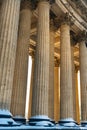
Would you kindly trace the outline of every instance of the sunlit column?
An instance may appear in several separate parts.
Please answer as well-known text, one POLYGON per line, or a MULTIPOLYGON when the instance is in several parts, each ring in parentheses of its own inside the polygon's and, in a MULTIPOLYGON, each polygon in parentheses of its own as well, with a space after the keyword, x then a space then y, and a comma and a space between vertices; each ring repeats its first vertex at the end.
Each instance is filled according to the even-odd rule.
POLYGON ((28 1, 26 0, 21 3, 21 9, 20 16, 19 27, 18 40, 16 56, 15 69, 14 74, 13 87, 12 96, 11 107, 11 111, 13 115, 18 115, 25 116, 25 110, 26 96, 27 82, 28 68, 28 64, 29 48, 29 43, 30 33, 31 17, 31 3, 28 1))
POLYGON ((50 48, 49 53, 50 51, 49 56, 49 93, 48 106, 48 114, 49 112, 48 116, 53 119, 54 119, 54 44, 55 34, 54 30, 55 32, 53 22, 51 19, 50 28, 50 48))
POLYGON ((14 70, 15 60, 16 50, 17 42, 18 26, 19 20, 20 4, 20 0, 3 0, 2 3, 0 19, 0 108, 6 109, 10 110, 11 99, 12 89, 13 78, 14 70))
POLYGON ((61 47, 60 52, 60 117, 61 119, 64 118, 74 117, 73 108, 73 96, 72 81, 72 69, 71 54, 71 50, 70 35, 70 19, 68 15, 65 20, 61 25, 60 30, 60 49, 61 47))
POLYGON ((37 115, 48 115, 48 97, 49 81, 49 3, 48 1, 40 0, 38 4, 38 35, 36 48, 35 63, 34 80, 32 100, 32 116, 37 115))
POLYGON ((72 36, 70 37, 71 41, 70 39, 71 43, 71 57, 72 71, 72 83, 73 97, 73 110, 74 116, 73 117, 75 121, 76 119, 77 112, 76 109, 76 93, 75 80, 75 70, 74 57, 74 47, 75 41, 74 41, 72 36))
POLYGON ((80 54, 80 77, 81 91, 81 120, 83 121, 87 121, 87 48, 85 43, 85 39, 87 36, 86 37, 85 33, 84 31, 82 36, 79 37, 82 38, 79 44, 80 48, 79 52, 80 54))

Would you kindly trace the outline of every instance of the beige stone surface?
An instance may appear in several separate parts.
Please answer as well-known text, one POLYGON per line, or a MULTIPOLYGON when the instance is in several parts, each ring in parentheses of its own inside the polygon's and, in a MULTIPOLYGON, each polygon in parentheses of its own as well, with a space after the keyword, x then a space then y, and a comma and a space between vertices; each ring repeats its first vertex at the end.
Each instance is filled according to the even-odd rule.
POLYGON ((28 67, 28 63, 29 51, 28 53, 29 45, 30 33, 31 17, 31 9, 27 6, 31 4, 29 3, 31 2, 27 1, 27 5, 25 0, 24 7, 21 11, 20 14, 19 28, 18 39, 17 47, 16 56, 15 68, 14 73, 13 87, 12 96, 11 107, 11 111, 13 115, 19 115, 23 116, 25 115, 25 111, 26 95, 27 83, 28 67))
POLYGON ((37 115, 48 115, 48 96, 49 80, 49 3, 46 1, 40 1, 38 4, 38 33, 36 49, 35 61, 35 65, 34 82, 33 90, 32 101, 32 116, 37 115))
POLYGON ((54 119, 57 123, 60 119, 60 90, 59 77, 60 79, 59 74, 59 66, 60 65, 54 67, 54 119))
POLYGON ((1 9, 0 24, 0 108, 6 109, 10 110, 11 99, 12 89, 13 78, 14 70, 15 60, 16 50, 17 40, 18 26, 19 18, 20 4, 20 0, 3 0, 2 3, 3 1, 1 9))
POLYGON ((49 94, 48 92, 49 96, 48 101, 49 102, 48 105, 48 116, 53 119, 54 119, 54 38, 55 34, 53 29, 51 29, 50 32, 50 44, 49 57, 49 94))
POLYGON ((87 48, 85 44, 85 41, 82 41, 80 44, 80 51, 79 49, 80 57, 80 77, 81 91, 81 119, 82 121, 87 120, 87 48))
POLYGON ((61 45, 60 56, 61 56, 60 59, 60 118, 67 118, 72 117, 72 118, 74 117, 73 110, 73 97, 72 82, 72 72, 71 57, 71 51, 70 36, 70 29, 69 25, 65 23, 66 24, 62 24, 60 28, 60 35, 61 33, 60 37, 61 35, 60 40, 60 47, 61 45))
POLYGON ((73 97, 73 106, 74 118, 73 116, 74 120, 76 120, 76 112, 77 114, 76 109, 76 93, 75 80, 75 71, 74 58, 74 47, 72 42, 71 40, 72 45, 71 43, 71 57, 72 71, 72 83, 73 97))

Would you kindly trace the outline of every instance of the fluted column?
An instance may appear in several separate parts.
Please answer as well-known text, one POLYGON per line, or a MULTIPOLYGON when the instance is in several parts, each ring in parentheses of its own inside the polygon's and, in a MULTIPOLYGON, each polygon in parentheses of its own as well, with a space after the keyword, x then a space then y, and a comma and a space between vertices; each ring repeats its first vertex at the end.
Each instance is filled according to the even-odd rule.
POLYGON ((29 101, 28 114, 28 118, 32 117, 31 116, 32 104, 32 96, 33 90, 32 92, 33 88, 33 83, 34 79, 33 81, 34 77, 34 56, 32 56, 32 65, 31 78, 30 88, 29 101))
POLYGON ((60 88, 59 77, 60 79, 59 74, 59 63, 56 61, 54 69, 54 119, 57 123, 60 119, 60 88))
MULTIPOLYGON (((83 121, 87 121, 87 48, 85 44, 85 39, 82 39, 82 41, 80 43, 80 48, 79 52, 80 54, 80 77, 81 91, 81 120, 83 121)), ((83 38, 83 36, 81 37, 83 38)))
POLYGON ((48 114, 49 112, 48 116, 53 119, 54 119, 54 42, 55 34, 54 30, 53 21, 51 21, 51 23, 50 27, 51 25, 50 30, 50 48, 49 52, 50 50, 49 55, 49 94, 48 105, 49 103, 48 108, 48 114))
POLYGON ((72 38, 71 41, 71 57, 72 71, 72 83, 73 97, 73 110, 74 116, 73 117, 75 121, 76 119, 76 113, 77 115, 76 108, 76 93, 75 80, 75 71, 74 58, 74 42, 72 38))
POLYGON ((27 80, 28 70, 28 61, 29 51, 28 53, 29 45, 30 31, 31 19, 31 15, 30 2, 26 0, 21 4, 20 20, 19 23, 19 29, 18 38, 17 49, 16 56, 15 69, 14 73, 13 88, 12 96, 11 107, 11 111, 13 115, 20 115, 24 116, 25 115, 25 111, 26 97, 27 80))
POLYGON ((12 89, 13 77, 15 61, 16 48, 17 42, 18 25, 19 19, 20 4, 20 0, 3 0, 2 3, 1 13, 0 20, 0 108, 8 109, 10 110, 11 99, 12 89))
POLYGON ((48 96, 49 80, 49 3, 46 1, 41 0, 38 4, 38 35, 36 49, 35 61, 35 65, 34 82, 33 92, 32 101, 32 115, 48 115, 48 96))
POLYGON ((80 111, 79 100, 79 96, 78 83, 78 67, 76 67, 75 70, 75 83, 76 95, 76 120, 80 125, 80 111))
POLYGON ((73 96, 72 92, 73 94, 72 85, 72 71, 71 56, 71 51, 70 36, 70 28, 69 21, 64 23, 63 23, 60 28, 60 44, 61 48, 60 53, 60 60, 61 58, 60 63, 60 118, 65 118, 72 117, 72 119, 74 115, 73 114, 73 96))

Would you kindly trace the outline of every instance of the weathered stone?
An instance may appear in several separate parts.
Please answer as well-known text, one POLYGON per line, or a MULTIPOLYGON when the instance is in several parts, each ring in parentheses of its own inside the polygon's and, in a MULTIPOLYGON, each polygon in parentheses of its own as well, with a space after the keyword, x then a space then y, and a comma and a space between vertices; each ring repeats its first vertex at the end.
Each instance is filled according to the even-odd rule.
POLYGON ((27 75, 28 75, 28 57, 29 57, 29 52, 28 51, 29 50, 30 26, 31 25, 31 9, 27 7, 27 4, 30 4, 30 2, 27 1, 27 4, 26 4, 26 1, 25 1, 24 6, 26 5, 26 8, 25 7, 21 10, 21 12, 20 12, 20 21, 19 22, 18 44, 17 44, 17 51, 16 51, 16 62, 15 61, 14 80, 13 80, 13 92, 12 91, 11 112, 12 112, 12 114, 15 116, 15 115, 21 115, 21 116, 24 116, 25 115, 25 103, 26 103, 27 75))
POLYGON ((49 80, 49 3, 46 1, 40 1, 38 4, 38 35, 36 48, 35 63, 34 80, 33 88, 32 103, 32 116, 37 115, 48 115, 48 96, 49 80))
POLYGON ((73 97, 72 82, 72 71, 71 56, 71 51, 70 36, 70 28, 68 24, 66 23, 64 24, 62 24, 60 28, 60 37, 61 35, 60 40, 61 49, 60 54, 60 116, 61 120, 63 118, 69 118, 69 117, 73 118, 74 114, 73 116, 73 97))
POLYGON ((0 108, 2 108, 10 110, 11 99, 12 89, 13 80, 14 68, 15 62, 16 50, 17 40, 18 26, 19 18, 20 4, 20 0, 3 0, 1 11, 0 26, 0 108))

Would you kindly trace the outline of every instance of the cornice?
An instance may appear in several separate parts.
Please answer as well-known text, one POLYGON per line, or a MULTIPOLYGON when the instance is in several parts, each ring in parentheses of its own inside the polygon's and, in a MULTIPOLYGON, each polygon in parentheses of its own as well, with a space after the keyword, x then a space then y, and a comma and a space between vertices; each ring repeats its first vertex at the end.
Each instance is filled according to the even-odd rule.
MULTIPOLYGON (((62 0, 58 1, 60 0, 55 0, 56 4, 56 6, 57 4, 63 13, 64 13, 68 12, 72 17, 73 18, 75 19, 75 24, 74 28, 73 26, 72 29, 75 29, 75 27, 76 25, 77 30, 74 31, 77 31, 77 34, 80 29, 81 31, 87 29, 87 23, 83 18, 77 11, 78 9, 73 6, 73 4, 70 4, 71 1, 72 3, 73 0, 72 1, 69 0, 64 0, 64 1, 62 0), (69 1, 70 1, 70 2, 68 2, 69 1)), ((75 0, 76 1, 78 0, 75 0)))

